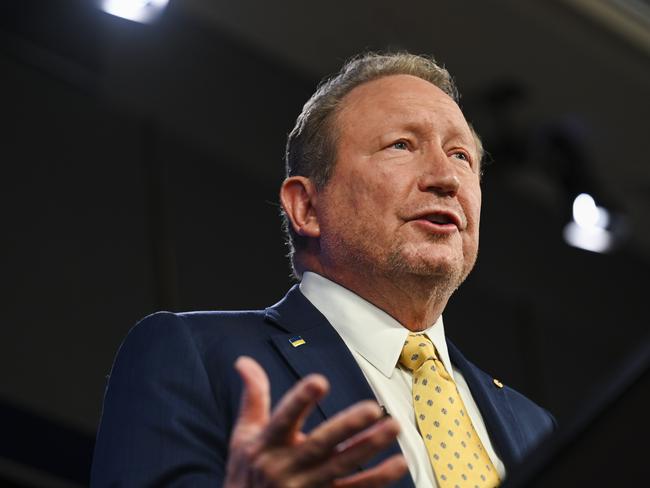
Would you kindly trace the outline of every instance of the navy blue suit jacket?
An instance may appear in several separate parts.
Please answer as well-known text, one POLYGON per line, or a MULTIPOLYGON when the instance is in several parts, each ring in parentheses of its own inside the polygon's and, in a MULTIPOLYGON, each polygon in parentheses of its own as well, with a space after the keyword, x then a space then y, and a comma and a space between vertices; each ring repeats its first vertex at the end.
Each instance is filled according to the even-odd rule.
MULTIPOLYGON (((322 314, 294 286, 279 304, 262 311, 223 312, 157 313, 145 318, 131 330, 118 352, 107 387, 91 475, 91 486, 167 486, 218 487, 223 483, 230 433, 237 416, 242 384, 232 365, 241 354, 256 358, 269 375, 273 405, 302 377, 311 373, 321 373, 331 382, 331 393, 322 400, 306 422, 306 432, 351 404, 374 396, 358 365, 341 339, 322 314), (294 348, 290 340, 299 335, 306 343, 294 348)), ((480 409, 495 448, 509 470, 516 464, 555 427, 550 414, 507 386, 498 388, 490 377, 464 358, 452 343, 447 343, 451 360, 462 372, 480 409)), ((396 441, 391 447, 368 464, 373 465, 400 450, 396 441)), ((413 488, 411 477, 407 476, 395 486, 413 488)))

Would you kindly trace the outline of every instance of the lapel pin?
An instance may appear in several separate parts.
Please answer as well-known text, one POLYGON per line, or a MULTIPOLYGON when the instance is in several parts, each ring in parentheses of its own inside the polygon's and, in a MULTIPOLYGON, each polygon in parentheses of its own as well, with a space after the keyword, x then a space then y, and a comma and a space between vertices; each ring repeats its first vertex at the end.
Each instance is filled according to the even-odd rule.
POLYGON ((300 336, 297 336, 290 338, 289 341, 293 347, 298 347, 306 343, 306 341, 300 336))
POLYGON ((493 382, 496 387, 500 389, 504 387, 503 383, 497 379, 493 379, 493 382))

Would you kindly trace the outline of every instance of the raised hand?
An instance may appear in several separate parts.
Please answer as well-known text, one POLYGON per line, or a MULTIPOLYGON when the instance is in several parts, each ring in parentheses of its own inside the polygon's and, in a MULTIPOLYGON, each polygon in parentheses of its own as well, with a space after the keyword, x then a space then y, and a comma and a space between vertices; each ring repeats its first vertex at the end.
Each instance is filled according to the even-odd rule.
POLYGON ((378 405, 371 401, 360 402, 346 409, 308 433, 301 430, 306 418, 316 404, 329 390, 328 381, 321 375, 311 375, 303 379, 286 393, 272 413, 270 409, 269 379, 261 366, 251 358, 241 357, 234 364, 244 383, 239 415, 231 437, 225 484, 224 488, 259 487, 280 487, 284 488, 313 487, 369 488, 386 486, 402 477, 408 470, 403 455, 393 456, 371 469, 358 471, 359 467, 391 444, 399 432, 398 423, 389 417, 383 417, 378 405))

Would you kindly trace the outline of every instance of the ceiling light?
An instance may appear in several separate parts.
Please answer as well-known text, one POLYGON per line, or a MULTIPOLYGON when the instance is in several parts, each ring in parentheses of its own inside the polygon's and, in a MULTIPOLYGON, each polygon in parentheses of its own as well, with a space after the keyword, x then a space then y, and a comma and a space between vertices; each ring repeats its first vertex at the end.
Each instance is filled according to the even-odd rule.
POLYGON ((575 247, 593 252, 604 253, 610 250, 613 244, 613 237, 608 227, 610 223, 610 214, 605 208, 597 206, 594 199, 591 195, 584 193, 580 193, 574 200, 572 208, 573 212, 573 220, 566 225, 563 232, 564 238, 567 243, 575 247))
POLYGON ((101 0, 101 9, 110 14, 133 21, 144 23, 148 23, 154 21, 160 16, 170 0, 101 0))

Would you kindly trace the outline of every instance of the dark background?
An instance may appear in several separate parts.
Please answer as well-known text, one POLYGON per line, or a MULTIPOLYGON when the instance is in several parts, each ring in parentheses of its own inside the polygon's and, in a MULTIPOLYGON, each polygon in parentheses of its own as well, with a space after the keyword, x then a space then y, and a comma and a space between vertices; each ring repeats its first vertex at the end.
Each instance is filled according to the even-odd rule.
POLYGON ((320 78, 338 68, 344 58, 366 49, 403 49, 435 55, 454 75, 461 89, 463 109, 484 139, 491 161, 484 178, 481 250, 477 268, 445 312, 446 331, 477 364, 554 412, 562 425, 573 425, 612 382, 620 381, 626 363, 640 345, 648 345, 647 309, 650 262, 650 138, 648 134, 650 71, 650 8, 644 1, 610 2, 484 0, 394 2, 387 0, 311 2, 287 0, 272 2, 191 0, 171 2, 162 18, 148 26, 104 14, 92 1, 5 2, 0 9, 0 53, 2 133, 0 190, 2 326, 0 330, 0 483, 18 486, 75 486, 85 484, 107 374, 120 341, 139 318, 157 310, 260 308, 276 302, 291 284, 280 225, 277 192, 283 177, 284 138, 320 78), (586 189, 625 218, 627 234, 612 254, 597 254, 570 247, 561 238, 573 195, 586 189))

